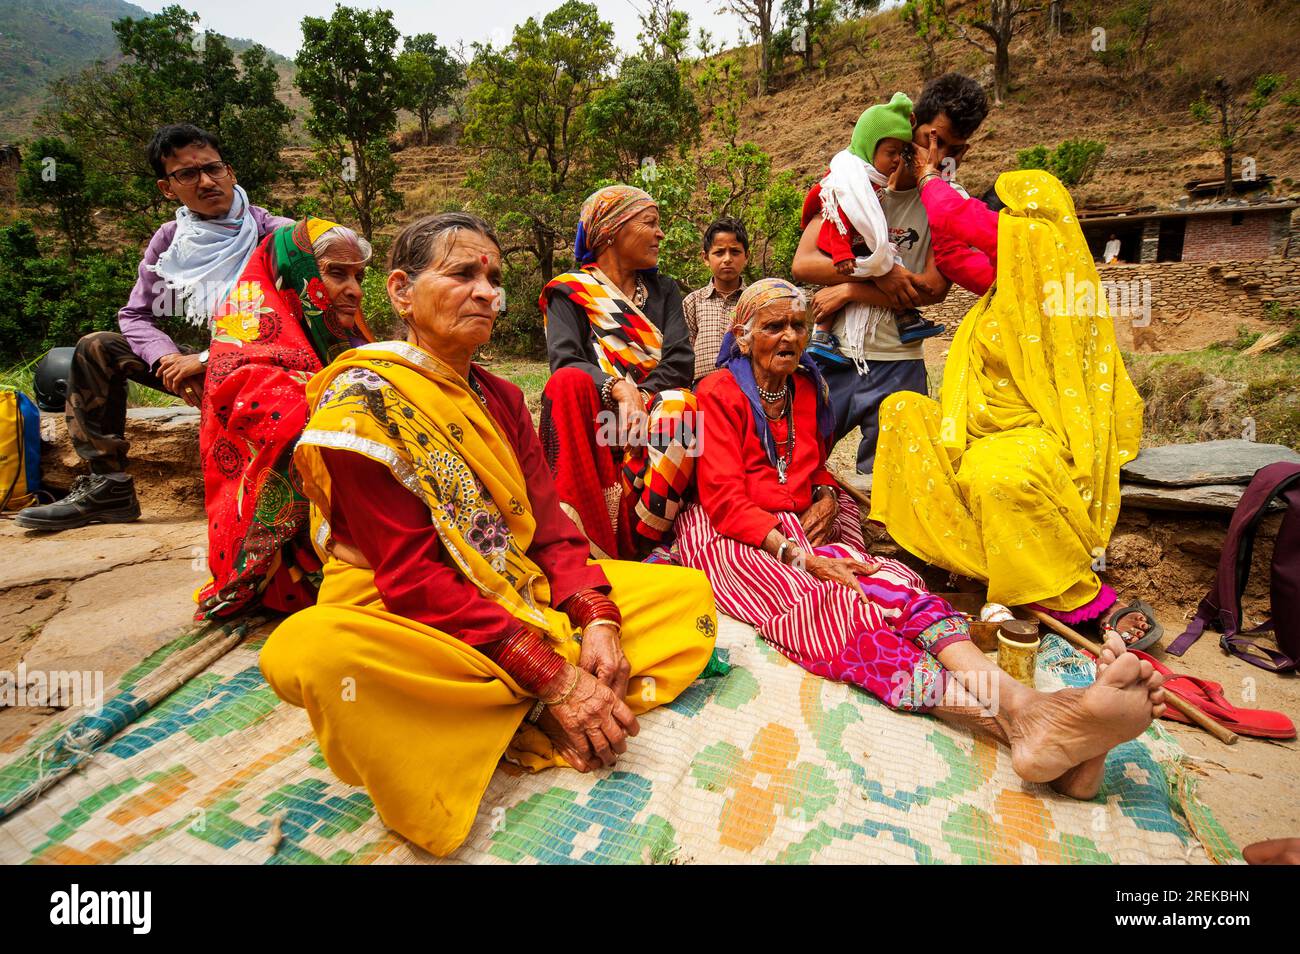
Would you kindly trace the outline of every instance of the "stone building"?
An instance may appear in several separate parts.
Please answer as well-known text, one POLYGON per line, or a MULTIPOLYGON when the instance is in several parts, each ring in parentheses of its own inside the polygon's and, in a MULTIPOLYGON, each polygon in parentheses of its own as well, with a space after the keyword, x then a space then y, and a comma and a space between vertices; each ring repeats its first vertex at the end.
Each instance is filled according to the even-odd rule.
POLYGON ((1234 200, 1192 204, 1165 210, 1105 208, 1079 211, 1080 224, 1096 259, 1101 260, 1104 247, 1112 234, 1122 243, 1119 258, 1122 263, 1239 261, 1250 261, 1295 255, 1299 250, 1292 238, 1292 217, 1300 202, 1293 199, 1249 202, 1234 200))

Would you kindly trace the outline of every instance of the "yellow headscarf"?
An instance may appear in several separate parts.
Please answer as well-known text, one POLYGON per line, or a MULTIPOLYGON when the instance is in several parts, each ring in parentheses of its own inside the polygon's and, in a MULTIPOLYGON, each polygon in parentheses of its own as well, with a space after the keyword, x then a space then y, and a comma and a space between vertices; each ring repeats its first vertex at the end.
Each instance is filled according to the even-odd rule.
POLYGON ((1050 174, 1037 170, 1003 173, 995 186, 1006 207, 998 222, 998 271, 996 284, 964 319, 954 339, 945 368, 942 396, 941 444, 955 462, 970 441, 1019 427, 1041 427, 1053 435, 1062 447, 1074 481, 1103 540, 1108 539, 1119 513, 1119 468, 1139 452, 1143 405, 1124 367, 1105 295, 1068 191, 1050 174))
MULTIPOLYGON (((305 492, 328 525, 331 504, 330 479, 320 449, 347 449, 384 464, 399 481, 426 504, 443 547, 467 580, 521 621, 545 632, 551 627, 542 609, 550 605, 550 585, 528 553, 536 528, 525 479, 514 450, 467 380, 425 350, 404 342, 389 341, 369 345, 344 353, 312 379, 306 391, 313 412, 294 454, 305 492)), ((567 640, 569 633, 556 631, 552 637, 567 640)))

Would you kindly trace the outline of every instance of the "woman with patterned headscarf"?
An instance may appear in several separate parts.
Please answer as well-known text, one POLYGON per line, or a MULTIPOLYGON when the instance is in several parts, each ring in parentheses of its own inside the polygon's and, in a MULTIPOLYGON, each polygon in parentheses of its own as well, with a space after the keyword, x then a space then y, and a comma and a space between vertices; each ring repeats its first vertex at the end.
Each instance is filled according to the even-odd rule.
POLYGON ((583 205, 575 245, 578 269, 550 280, 540 296, 552 376, 544 389, 540 434, 564 509, 589 539, 594 557, 636 557, 667 541, 693 472, 692 437, 696 402, 688 389, 693 379, 694 358, 677 283, 656 271, 662 233, 656 203, 644 190, 617 184, 597 191, 583 205))
POLYGON ((308 218, 272 232, 257 248, 228 298, 216 311, 202 411, 200 445, 209 529, 208 563, 212 578, 199 592, 197 618, 226 618, 256 604, 273 610, 291 612, 314 603, 320 566, 309 537, 308 508, 291 455, 309 414, 304 391, 310 378, 341 353, 372 338, 361 313, 361 280, 372 253, 369 243, 350 229, 322 219, 308 218))
POLYGON ((866 555, 858 512, 824 466, 834 421, 818 369, 804 353, 811 327, 804 294, 784 280, 764 279, 749 286, 739 299, 732 329, 723 343, 718 370, 704 379, 698 389, 700 425, 697 476, 699 502, 685 509, 676 526, 682 563, 703 570, 713 588, 718 610, 752 624, 766 641, 813 674, 862 687, 894 710, 922 712, 988 732, 1011 748, 1013 766, 1026 781, 1049 782, 1063 794, 1090 799, 1099 789, 1107 750, 1146 729, 1163 698, 1132 656, 1110 642, 1096 687, 1045 694, 1021 685, 993 664, 969 639, 967 621, 903 564, 866 555))

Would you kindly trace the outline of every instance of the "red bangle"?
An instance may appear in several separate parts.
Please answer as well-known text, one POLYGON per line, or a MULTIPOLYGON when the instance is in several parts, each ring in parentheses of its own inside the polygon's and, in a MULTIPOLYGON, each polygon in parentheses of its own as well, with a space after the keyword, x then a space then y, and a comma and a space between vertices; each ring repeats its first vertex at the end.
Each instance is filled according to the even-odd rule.
POLYGON ((583 629, 595 620, 612 620, 621 627, 622 619, 616 604, 606 595, 596 590, 588 588, 580 591, 572 596, 565 604, 565 611, 574 624, 583 629))
POLYGON ((526 692, 536 695, 565 669, 565 660, 547 642, 534 632, 521 626, 514 633, 497 643, 488 654, 498 665, 513 677, 526 692))

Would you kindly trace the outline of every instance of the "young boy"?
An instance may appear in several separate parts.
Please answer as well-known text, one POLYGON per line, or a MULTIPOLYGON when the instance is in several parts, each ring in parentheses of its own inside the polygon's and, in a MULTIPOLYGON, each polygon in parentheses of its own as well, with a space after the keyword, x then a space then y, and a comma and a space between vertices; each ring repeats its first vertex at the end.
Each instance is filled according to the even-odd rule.
POLYGON ((695 383, 715 369, 721 343, 730 324, 730 316, 743 289, 743 272, 748 262, 749 242, 745 226, 736 218, 724 217, 713 221, 705 231, 703 239, 703 257, 713 276, 709 284, 687 295, 683 302, 683 311, 695 354, 695 383))
MULTIPOLYGON (((849 148, 834 157, 818 194, 823 219, 816 247, 830 257, 838 273, 845 276, 874 277, 889 272, 900 258, 898 246, 891 242, 881 198, 912 145, 912 100, 900 91, 886 104, 877 104, 862 113, 855 127, 849 148)), ((925 319, 914 309, 898 312, 879 306, 856 306, 848 331, 855 338, 859 331, 872 340, 879 320, 892 319, 897 323, 900 342, 909 343, 942 333, 944 327, 925 319)), ((831 316, 818 323, 812 347, 816 353, 836 347, 830 334, 831 316)))

